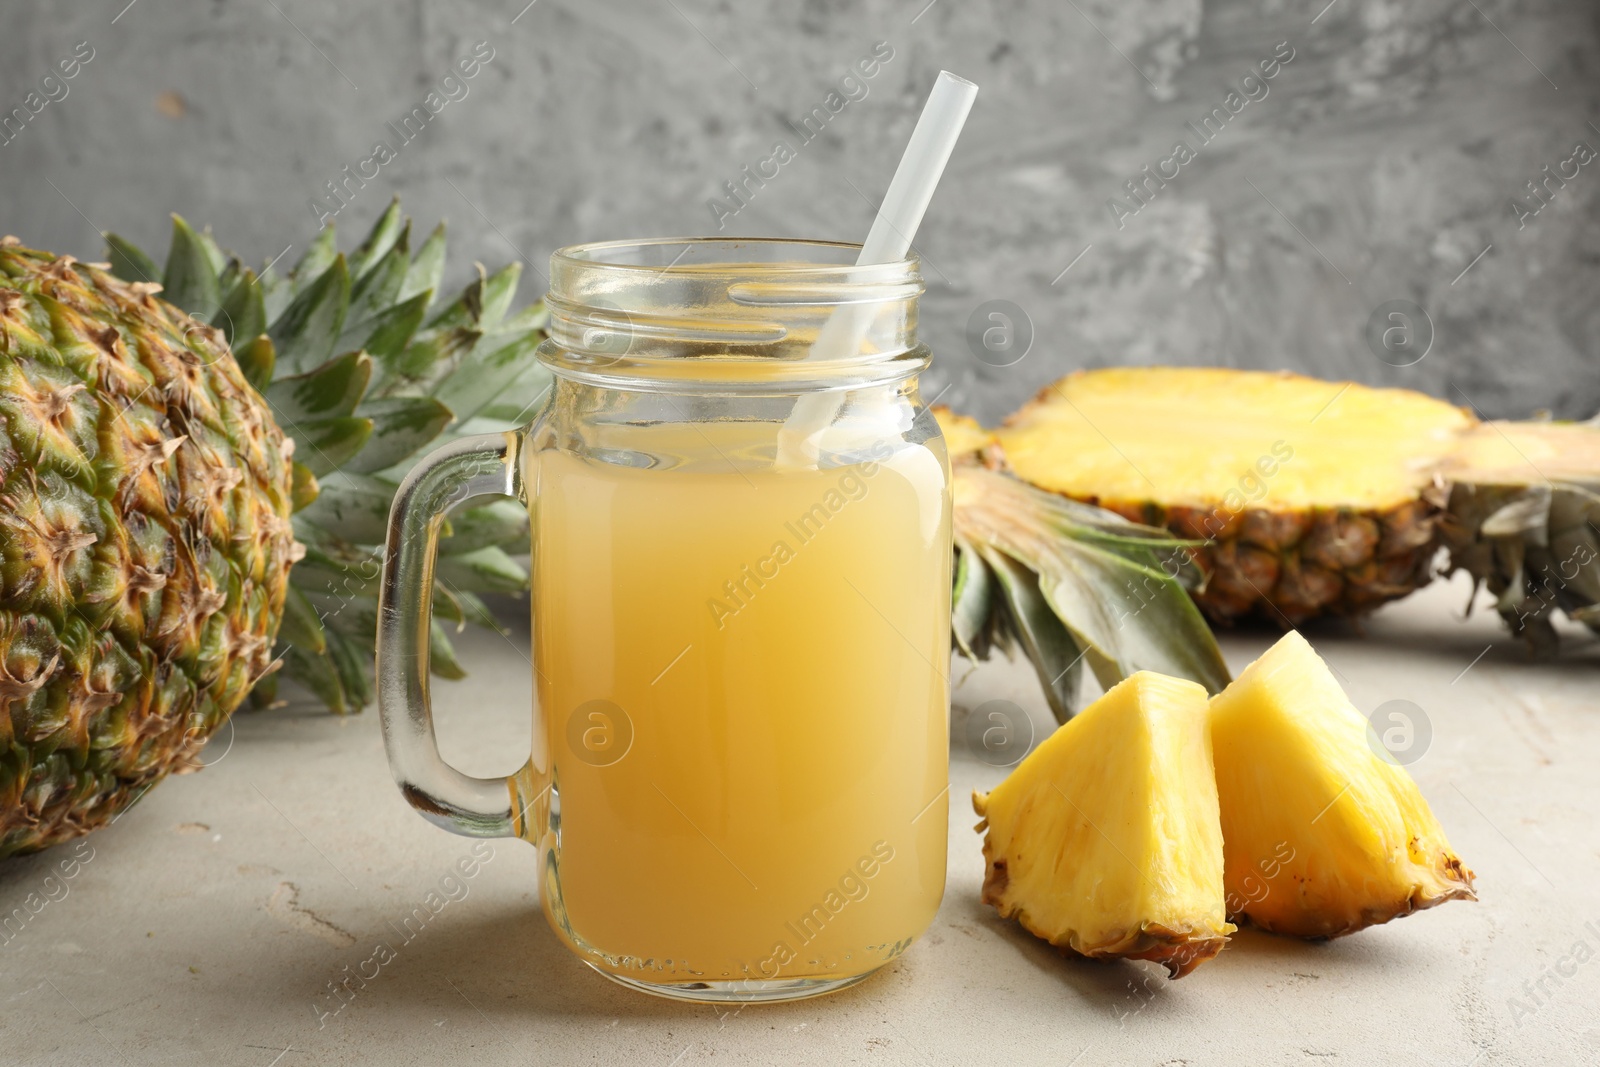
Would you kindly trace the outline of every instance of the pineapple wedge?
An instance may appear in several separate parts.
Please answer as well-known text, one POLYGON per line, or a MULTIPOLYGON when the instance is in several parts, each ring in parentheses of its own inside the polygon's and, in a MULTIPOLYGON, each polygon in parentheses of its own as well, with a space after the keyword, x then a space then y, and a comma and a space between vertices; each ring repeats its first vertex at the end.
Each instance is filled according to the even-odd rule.
POLYGON ((1290 631, 1210 703, 1210 731, 1221 812, 1228 916, 1274 932, 1329 939, 1454 899, 1475 899, 1471 873, 1452 850, 1410 774, 1369 743, 1367 722, 1305 639, 1290 631))
POLYGON ((1223 845, 1206 722, 1207 694, 1199 684, 1141 671, 1123 681, 1045 740, 1009 777, 988 794, 974 793, 987 868, 982 899, 1050 943, 1087 957, 1144 959, 1159 962, 1177 979, 1217 953, 1235 928, 1226 921, 1223 886, 1223 845))

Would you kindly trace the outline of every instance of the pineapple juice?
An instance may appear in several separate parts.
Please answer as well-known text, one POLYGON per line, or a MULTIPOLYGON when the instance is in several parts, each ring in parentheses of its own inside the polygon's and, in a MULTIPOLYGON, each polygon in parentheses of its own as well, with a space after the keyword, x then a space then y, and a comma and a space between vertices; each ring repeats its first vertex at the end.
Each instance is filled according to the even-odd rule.
POLYGON ((845 978, 866 973, 901 952, 930 923, 941 899, 946 861, 949 614, 948 480, 941 442, 912 446, 894 438, 854 451, 843 465, 804 470, 777 470, 770 457, 772 426, 710 423, 627 430, 630 453, 676 458, 652 468, 618 465, 562 451, 536 452, 526 471, 535 496, 534 640, 537 674, 534 769, 551 788, 549 826, 528 829, 542 837, 544 905, 555 927, 587 961, 615 975, 666 983, 845 978))

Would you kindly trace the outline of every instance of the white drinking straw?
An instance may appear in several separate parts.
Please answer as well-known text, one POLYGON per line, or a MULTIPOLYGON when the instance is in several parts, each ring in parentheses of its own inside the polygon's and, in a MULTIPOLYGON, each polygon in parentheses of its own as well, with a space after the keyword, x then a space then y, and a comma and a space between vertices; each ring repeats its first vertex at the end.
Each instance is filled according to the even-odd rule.
MULTIPOLYGON (((947 71, 941 71, 916 125, 858 257, 857 266, 897 262, 905 258, 977 95, 977 85, 947 71)), ((814 466, 819 458, 818 437, 835 418, 843 399, 838 391, 802 395, 779 434, 777 464, 786 467, 814 466)), ((856 353, 881 305, 875 303, 841 305, 824 323, 806 358, 810 359, 844 358, 856 353)))

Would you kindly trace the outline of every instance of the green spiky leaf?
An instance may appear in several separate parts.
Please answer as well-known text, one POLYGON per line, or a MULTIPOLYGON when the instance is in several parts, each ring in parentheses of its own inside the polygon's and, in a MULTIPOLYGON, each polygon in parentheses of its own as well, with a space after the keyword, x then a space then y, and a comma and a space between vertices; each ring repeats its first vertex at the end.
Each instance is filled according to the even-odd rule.
MULTIPOLYGON (((292 592, 282 627, 283 675, 307 687, 336 711, 357 711, 371 696, 368 666, 376 624, 376 576, 397 477, 461 420, 444 396, 475 415, 497 402, 521 413, 544 386, 543 371, 530 356, 544 322, 543 306, 515 307, 521 264, 477 275, 441 308, 436 306, 445 269, 446 229, 440 223, 411 257, 409 224, 397 201, 388 204, 358 247, 344 257, 331 224, 303 245, 292 271, 276 267, 295 246, 254 274, 203 232, 175 219, 173 251, 162 271, 130 241, 106 235, 113 269, 133 281, 165 280, 181 307, 211 311, 246 377, 268 400, 296 447, 290 501, 296 535, 307 554, 291 573, 292 592)), ((500 628, 478 592, 524 590, 528 574, 503 548, 526 551, 526 513, 522 505, 503 501, 460 510, 445 527, 443 572, 459 586, 437 585, 441 621, 500 628)), ((436 651, 436 672, 456 676, 460 666, 447 642, 436 651)))
POLYGON ((309 653, 320 654, 326 650, 326 638, 317 612, 303 591, 291 584, 288 590, 283 620, 279 632, 279 641, 309 653))
POLYGON ((356 333, 360 346, 375 358, 389 364, 411 341, 422 321, 432 297, 432 290, 428 289, 384 309, 363 323, 363 330, 356 333))
POLYGON ((424 292, 436 293, 442 281, 445 262, 446 240, 446 225, 441 222, 428 237, 413 259, 398 296, 402 301, 424 292))
POLYGON ((952 639, 964 656, 975 661, 987 656, 996 589, 994 575, 975 548, 963 538, 957 538, 952 600, 952 639))
POLYGON ((347 470, 359 473, 370 473, 386 469, 406 459, 438 436, 453 418, 451 411, 437 400, 424 397, 398 397, 386 399, 368 400, 359 410, 374 426, 372 434, 358 454, 339 462, 347 470))
POLYGON ((305 374, 276 379, 263 393, 280 421, 298 422, 309 419, 321 419, 352 415, 365 395, 372 371, 372 360, 365 353, 357 351, 335 358, 305 374))
POLYGON ((340 552, 330 546, 308 546, 304 559, 297 565, 296 583, 318 607, 326 627, 340 628, 337 624, 343 604, 355 598, 373 598, 377 596, 381 565, 378 554, 359 550, 340 552))
POLYGON ((1064 722, 1076 712, 1085 655, 1054 610, 1053 604, 1042 592, 1038 576, 1016 560, 991 547, 983 546, 977 550, 994 575, 1008 612, 1007 618, 1011 631, 1021 644, 1037 675, 1052 712, 1059 722, 1064 722))
POLYGON ((536 334, 521 334, 491 351, 480 354, 481 344, 465 356, 452 374, 442 379, 433 391, 433 396, 447 407, 462 421, 471 418, 498 397, 506 394, 509 389, 531 371, 542 371, 531 357, 540 342, 536 334))
POLYGON ((289 279, 291 291, 298 292, 323 275, 338 256, 335 229, 330 223, 318 232, 290 273, 289 279))
POLYGON ((353 708, 347 703, 344 688, 331 658, 326 654, 311 653, 291 645, 284 651, 284 674, 313 693, 329 711, 341 715, 360 708, 353 708))
POLYGON ((107 244, 107 257, 114 275, 127 282, 157 283, 162 279, 163 272, 148 255, 131 242, 113 233, 106 233, 104 237, 107 244))
POLYGON ((236 346, 251 341, 265 334, 267 325, 263 291, 254 272, 244 269, 226 290, 220 306, 211 324, 222 329, 229 346, 236 346))
POLYGON ((393 305, 406 273, 409 260, 407 232, 402 231, 399 238, 386 254, 353 284, 346 320, 337 348, 357 347, 372 331, 371 320, 393 305))
POLYGON ((492 630, 505 636, 507 631, 483 600, 475 594, 458 589, 451 592, 450 598, 455 602, 462 624, 470 624, 492 630))
POLYGON ((274 346, 270 338, 262 334, 242 346, 234 348, 234 356, 247 380, 259 392, 265 390, 271 381, 276 363, 274 346))
POLYGON ((172 238, 165 271, 162 278, 163 298, 202 320, 207 320, 216 314, 221 301, 219 282, 220 264, 215 265, 206 244, 182 217, 173 214, 172 238))
POLYGON ((279 374, 300 374, 320 365, 331 356, 348 309, 350 297, 350 278, 344 257, 339 255, 317 280, 299 292, 280 317, 271 324, 268 332, 275 346, 279 374))
POLYGON ((373 422, 370 418, 349 416, 293 423, 288 426, 297 443, 296 457, 314 474, 320 476, 328 474, 353 461, 362 451, 373 433, 373 422))
POLYGON ((513 262, 486 278, 482 287, 476 325, 480 329, 487 333, 495 332, 508 311, 520 281, 523 265, 519 262, 513 262))
POLYGON ((450 517, 451 535, 440 539, 439 549, 440 555, 459 555, 496 545, 522 551, 527 549, 528 529, 528 510, 520 501, 505 498, 459 511, 450 517))
POLYGON ((429 329, 418 335, 401 351, 384 361, 385 370, 399 382, 416 382, 431 379, 436 381, 451 369, 464 354, 470 352, 481 337, 480 332, 464 327, 443 330, 429 329))
POLYGON ((380 544, 385 539, 390 508, 396 487, 394 483, 371 476, 348 471, 337 471, 320 482, 320 491, 315 501, 299 512, 299 516, 324 530, 336 531, 341 538, 355 543, 380 544))
POLYGON ((458 680, 467 676, 457 657, 447 634, 437 620, 430 625, 430 672, 446 679, 458 680))
MULTIPOLYGON (((957 537, 975 551, 998 579, 1014 630, 1044 684, 1052 709, 1059 716, 1074 709, 1068 692, 1051 692, 1063 643, 1040 612, 1051 616, 1105 688, 1142 669, 1194 680, 1216 694, 1231 680, 1214 637, 1184 585, 1193 565, 1186 554, 1193 544, 1090 506, 1075 503, 980 466, 963 463, 953 468, 957 506, 957 537)), ((975 625, 969 617, 960 624, 970 638, 975 625)))
POLYGON ((481 265, 477 265, 477 278, 465 288, 455 301, 444 307, 428 325, 429 330, 470 327, 486 333, 495 330, 504 318, 518 286, 522 268, 521 263, 512 263, 491 275, 486 273, 481 265))
POLYGON ((363 279, 369 269, 377 265, 388 256, 406 229, 398 196, 395 196, 380 216, 367 236, 358 248, 350 257, 350 270, 353 278, 363 279))
POLYGON ((440 581, 449 589, 472 593, 516 593, 527 589, 528 572, 499 547, 489 547, 465 554, 441 557, 438 561, 436 573, 440 581))
POLYGON ((372 699, 370 675, 372 656, 370 646, 363 648, 355 641, 344 635, 337 628, 331 628, 326 631, 328 646, 327 655, 331 662, 350 706, 358 710, 366 706, 372 699))

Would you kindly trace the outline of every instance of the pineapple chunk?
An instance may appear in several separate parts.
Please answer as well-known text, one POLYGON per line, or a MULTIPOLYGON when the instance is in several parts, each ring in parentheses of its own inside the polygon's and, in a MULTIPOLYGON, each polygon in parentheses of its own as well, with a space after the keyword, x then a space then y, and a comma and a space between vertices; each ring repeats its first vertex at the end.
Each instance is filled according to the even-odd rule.
POLYGON ((1268 930, 1314 938, 1333 938, 1453 899, 1475 899, 1471 873, 1451 850, 1441 828, 1407 770, 1380 755, 1368 738, 1368 724, 1311 646, 1297 632, 1289 632, 1210 703, 1210 726, 1223 833, 1229 915, 1268 930))
POLYGON ((1234 928, 1226 921, 1223 891, 1223 847, 1206 720, 1206 692, 1199 684, 1141 671, 1122 682, 1044 741, 1009 777, 988 794, 973 794, 988 865, 982 899, 1050 943, 1087 957, 1147 959, 1162 963, 1176 979, 1219 952, 1234 928))

